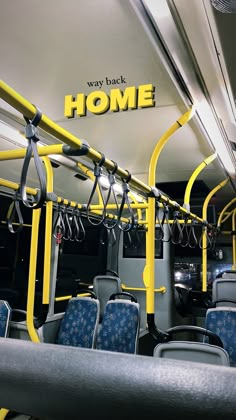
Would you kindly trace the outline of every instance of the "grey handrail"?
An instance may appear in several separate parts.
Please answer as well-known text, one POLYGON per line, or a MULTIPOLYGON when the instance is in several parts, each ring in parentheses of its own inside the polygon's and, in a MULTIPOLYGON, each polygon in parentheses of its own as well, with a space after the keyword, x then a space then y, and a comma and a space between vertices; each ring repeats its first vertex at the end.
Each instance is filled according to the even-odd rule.
POLYGON ((111 419, 115 413, 117 418, 123 419, 138 418, 158 418, 158 420, 171 420, 175 419, 188 420, 198 420, 205 417, 209 420, 236 419, 236 368, 210 365, 160 358, 62 346, 11 339, 1 339, 0 348, 0 406, 41 419, 48 419, 53 420, 98 418, 111 419))

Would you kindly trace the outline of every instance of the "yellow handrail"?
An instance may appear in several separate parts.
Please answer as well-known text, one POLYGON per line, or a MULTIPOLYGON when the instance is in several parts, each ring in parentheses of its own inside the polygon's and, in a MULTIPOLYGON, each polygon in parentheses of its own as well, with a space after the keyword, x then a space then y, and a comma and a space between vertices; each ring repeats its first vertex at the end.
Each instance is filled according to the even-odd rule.
POLYGON ((222 223, 223 216, 224 214, 232 204, 236 202, 236 198, 233 198, 230 202, 226 204, 226 205, 221 212, 217 222, 217 227, 220 228, 222 223))
MULTIPOLYGON (((147 290, 146 297, 146 310, 147 314, 151 314, 154 316, 155 309, 154 306, 154 299, 155 269, 154 265, 155 257, 154 247, 155 241, 155 197, 148 197, 148 208, 146 211, 147 226, 146 237, 146 264, 143 273, 143 279, 145 286, 147 290)), ((148 184, 155 187, 157 161, 164 146, 172 135, 181 127, 187 123, 191 119, 195 112, 194 107, 180 117, 161 137, 157 143, 155 147, 150 160, 149 172, 148 184)))
POLYGON ((225 223, 225 221, 229 219, 231 216, 232 218, 232 215, 234 211, 234 209, 233 209, 230 211, 225 213, 225 217, 223 217, 221 221, 221 225, 225 223))
MULTIPOLYGON (((202 291, 205 292, 207 291, 207 227, 205 227, 202 233, 202 291)), ((226 178, 225 180, 220 183, 214 188, 211 190, 205 199, 202 209, 202 216, 203 220, 207 220, 207 211, 208 205, 211 199, 216 192, 222 188, 228 183, 229 179, 230 178, 226 178)))
POLYGON ((0 411, 0 420, 4 420, 6 416, 9 412, 9 410, 4 408, 1 408, 0 411))
POLYGON ((195 108, 193 106, 192 108, 182 115, 159 139, 153 151, 150 162, 149 169, 149 182, 148 180, 149 185, 154 186, 155 186, 156 171, 157 163, 158 159, 163 148, 172 135, 180 128, 186 124, 193 116, 195 112, 195 108))
MULTIPOLYGON (((68 300, 72 298, 74 296, 70 295, 66 295, 68 296, 55 297, 55 300, 56 302, 68 300)), ((75 296, 80 297, 86 297, 91 295, 88 293, 79 293, 75 296)))
POLYGON ((205 159, 204 160, 199 166, 195 169, 190 177, 186 187, 184 198, 184 207, 188 209, 186 210, 190 210, 190 196, 193 184, 197 177, 205 167, 209 165, 212 161, 214 161, 217 156, 217 153, 215 153, 205 159))
MULTIPOLYGON (((20 159, 25 157, 27 149, 21 148, 22 149, 10 150, 0 151, 0 161, 12 160, 16 159, 20 159)), ((63 154, 63 144, 56 144, 58 145, 38 146, 37 148, 39 157, 40 156, 47 156, 53 154, 63 154)))
MULTIPOLYGON (((52 231, 53 209, 53 202, 47 200, 46 205, 45 233, 44 254, 44 261, 43 284, 43 295, 42 304, 49 304, 50 292, 50 278, 51 256, 51 245, 52 231)), ((42 157, 45 165, 47 176, 47 193, 53 193, 53 172, 52 168, 51 163, 48 157, 42 157)))
MULTIPOLYGON (((2 186, 16 191, 19 190, 20 185, 17 183, 6 180, 2 178, 0 178, 0 185, 2 186)), ((27 187, 25 191, 31 195, 35 196, 37 194, 37 190, 32 188, 27 187)))
MULTIPOLYGON (((146 288, 132 287, 126 286, 123 282, 122 284, 122 290, 139 291, 146 291, 146 288)), ((161 293, 163 294, 166 293, 166 287, 162 286, 158 288, 156 288, 155 287, 154 292, 161 293)))
POLYGON ((38 234, 41 209, 33 209, 32 224, 31 240, 30 253, 29 276, 28 285, 28 289, 26 315, 26 322, 29 335, 32 341, 39 343, 40 341, 37 333, 34 326, 34 307, 35 289, 36 267, 37 260, 38 238, 38 234))

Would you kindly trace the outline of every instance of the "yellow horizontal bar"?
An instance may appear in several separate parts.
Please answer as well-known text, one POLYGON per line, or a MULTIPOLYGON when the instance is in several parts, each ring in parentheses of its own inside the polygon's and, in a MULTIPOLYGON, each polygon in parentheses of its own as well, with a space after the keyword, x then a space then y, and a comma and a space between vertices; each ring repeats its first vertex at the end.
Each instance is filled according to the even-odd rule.
MULTIPOLYGON (((138 291, 146 291, 146 288, 131 287, 127 286, 123 283, 122 284, 122 288, 123 290, 138 291)), ((167 290, 166 287, 162 286, 159 288, 155 288, 154 291, 155 292, 164 294, 166 291, 167 290)))
MULTIPOLYGON (((19 189, 19 184, 18 184, 14 182, 9 181, 2 178, 0 178, 0 186, 3 186, 16 191, 19 189)), ((32 188, 27 187, 26 189, 27 193, 32 194, 30 195, 35 195, 37 194, 37 190, 32 188)))
MULTIPOLYGON (((26 154, 26 149, 22 148, 20 149, 14 150, 0 151, 0 161, 17 159, 24 158, 26 154)), ((46 156, 52 154, 63 154, 63 144, 58 144, 56 145, 42 146, 38 146, 37 148, 39 156, 46 156)))
MULTIPOLYGON (((24 222, 22 226, 25 227, 30 227, 31 229, 32 225, 30 224, 24 224, 24 222)), ((12 225, 14 225, 19 226, 20 224, 16 222, 13 222, 12 225)), ((0 221, 1 224, 7 224, 7 222, 5 221, 0 221)))
MULTIPOLYGON (((148 204, 142 203, 130 203, 130 207, 134 209, 144 209, 148 208, 148 204)), ((90 209, 93 210, 98 210, 103 209, 103 205, 90 205, 90 209)), ((116 210, 117 208, 117 206, 114 204, 108 204, 106 208, 109 210, 116 210)), ((124 208, 124 209, 128 208, 128 207, 125 203, 124 208)), ((118 208, 119 206, 120 208, 120 204, 118 204, 118 208)))
MULTIPOLYGON (((72 295, 66 295, 68 296, 56 297, 55 300, 56 302, 68 300, 72 298, 72 295)), ((78 292, 77 297, 86 297, 91 295, 88 293, 79 293, 78 292)))
MULTIPOLYGON (((70 204, 70 207, 76 207, 79 209, 83 209, 83 205, 67 199, 61 198, 63 197, 59 197, 58 196, 57 201, 59 204, 61 203, 65 205, 70 204)), ((112 214, 106 214, 106 217, 111 219, 113 220, 117 219, 117 216, 112 214)), ((94 210, 94 209, 90 211, 96 215, 100 215, 102 214, 102 210, 94 210)), ((120 221, 125 223, 129 223, 129 219, 127 218, 122 217, 121 219, 120 217, 120 221)), ((99 205, 97 205, 97 207, 102 207, 99 205)), ((91 205, 90 208, 92 207, 91 205)))

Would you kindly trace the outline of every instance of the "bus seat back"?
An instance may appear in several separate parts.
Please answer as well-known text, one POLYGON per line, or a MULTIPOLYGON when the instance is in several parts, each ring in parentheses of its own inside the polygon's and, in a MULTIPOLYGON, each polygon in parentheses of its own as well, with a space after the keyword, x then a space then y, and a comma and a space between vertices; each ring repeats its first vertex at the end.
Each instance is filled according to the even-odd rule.
POLYGON ((7 301, 3 300, 0 300, 0 337, 7 337, 9 332, 9 324, 11 316, 11 308, 7 301))
POLYGON ((70 299, 60 326, 56 343, 58 344, 78 347, 93 348, 95 345, 97 330, 99 319, 99 300, 89 297, 77 297, 70 299))
POLYGON ((109 300, 106 305, 102 322, 98 334, 97 345, 97 349, 104 350, 127 353, 137 353, 140 321, 140 308, 139 303, 129 301, 125 299, 119 299, 117 300, 109 300))
POLYGON ((227 352, 223 348, 205 343, 196 342, 180 341, 169 341, 171 342, 158 344, 154 349, 153 356, 158 357, 162 357, 171 359, 175 359, 201 363, 205 363, 217 365, 221 365, 230 366, 229 357, 227 352))
POLYGON ((218 335, 222 341, 225 349, 229 355, 230 363, 231 366, 236 366, 236 308, 228 307, 219 307, 213 308, 207 310, 205 323, 205 327, 218 335))

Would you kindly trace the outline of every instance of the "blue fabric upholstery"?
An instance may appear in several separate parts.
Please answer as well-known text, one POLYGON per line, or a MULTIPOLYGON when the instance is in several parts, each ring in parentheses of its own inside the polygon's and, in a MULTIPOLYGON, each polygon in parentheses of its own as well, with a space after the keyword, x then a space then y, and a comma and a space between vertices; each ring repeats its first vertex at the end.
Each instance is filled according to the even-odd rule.
POLYGON ((113 300, 107 302, 97 341, 97 349, 128 353, 137 353, 137 345, 139 333, 139 323, 140 319, 139 310, 139 305, 140 304, 123 299, 113 300))
POLYGON ((8 333, 10 317, 11 317, 11 309, 8 303, 9 302, 3 301, 5 300, 0 300, 0 337, 7 337, 8 333))
POLYGON ((68 303, 68 305, 60 326, 57 340, 57 344, 89 348, 93 348, 95 344, 96 332, 99 319, 99 302, 97 299, 93 299, 89 297, 77 297, 71 299, 68 303))
POLYGON ((228 352, 231 366, 236 366, 236 308, 228 307, 216 307, 218 308, 209 309, 206 314, 206 320, 205 327, 218 335, 221 339, 224 345, 224 349, 228 352))

